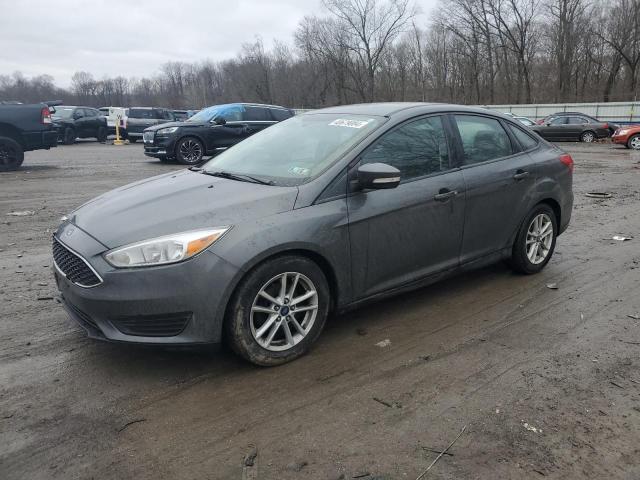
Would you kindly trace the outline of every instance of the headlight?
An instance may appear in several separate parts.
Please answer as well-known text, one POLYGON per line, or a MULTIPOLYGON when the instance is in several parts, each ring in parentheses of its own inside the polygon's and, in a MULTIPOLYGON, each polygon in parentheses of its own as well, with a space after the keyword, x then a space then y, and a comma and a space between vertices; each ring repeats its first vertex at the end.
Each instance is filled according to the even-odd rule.
POLYGON ((231 227, 220 227, 212 229, 192 231, 169 235, 135 243, 118 248, 105 253, 104 257, 108 263, 117 268, 141 267, 176 263, 187 259, 201 252, 223 236, 231 227))
POLYGON ((166 135, 174 133, 178 130, 179 127, 166 127, 168 128, 163 128, 157 131, 156 134, 159 135, 166 135))
POLYGON ((627 129, 622 129, 617 132, 619 136, 620 135, 625 135, 627 134, 629 130, 627 129))

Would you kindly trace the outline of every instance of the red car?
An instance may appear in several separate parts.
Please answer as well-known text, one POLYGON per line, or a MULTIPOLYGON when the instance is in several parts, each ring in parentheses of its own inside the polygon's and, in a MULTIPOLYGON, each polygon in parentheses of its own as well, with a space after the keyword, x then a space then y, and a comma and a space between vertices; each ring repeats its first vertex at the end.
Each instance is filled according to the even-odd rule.
POLYGON ((628 148, 636 150, 640 150, 640 125, 630 125, 628 126, 623 126, 617 129, 612 136, 612 142, 618 144, 623 144, 628 148))

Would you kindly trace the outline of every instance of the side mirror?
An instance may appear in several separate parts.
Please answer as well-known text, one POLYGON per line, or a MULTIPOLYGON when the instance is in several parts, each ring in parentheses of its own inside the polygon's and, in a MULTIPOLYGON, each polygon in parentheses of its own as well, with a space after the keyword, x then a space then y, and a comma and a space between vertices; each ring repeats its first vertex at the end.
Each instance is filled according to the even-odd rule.
POLYGON ((399 185, 401 178, 401 174, 398 169, 387 164, 381 163, 362 164, 358 169, 357 175, 359 186, 363 189, 391 189, 395 188, 399 185))
POLYGON ((223 117, 217 117, 213 119, 212 122, 213 123, 217 125, 226 125, 227 122, 226 121, 223 117))

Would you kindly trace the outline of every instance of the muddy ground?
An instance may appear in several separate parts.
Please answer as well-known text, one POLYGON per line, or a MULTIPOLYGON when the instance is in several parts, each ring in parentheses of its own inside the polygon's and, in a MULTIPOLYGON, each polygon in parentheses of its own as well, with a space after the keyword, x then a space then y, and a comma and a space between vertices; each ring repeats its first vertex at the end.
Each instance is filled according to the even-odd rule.
POLYGON ((629 317, 640 314, 640 154, 609 145, 563 144, 576 160, 575 186, 576 204, 570 229, 559 238, 556 254, 541 275, 517 276, 500 264, 331 319, 316 348, 307 356, 280 368, 254 368, 225 351, 166 350, 108 344, 87 339, 51 297, 57 293, 51 273, 50 238, 60 216, 99 193, 135 180, 181 167, 145 158, 140 144, 118 147, 87 142, 29 154, 21 171, 0 175, 0 479, 351 479, 415 479, 464 428, 464 434, 424 477, 429 479, 572 478, 640 479, 640 319, 629 317), (601 189, 614 193, 610 200, 592 200, 583 194, 601 189), (612 242, 614 233, 636 236, 629 242, 612 242), (34 216, 13 217, 8 212, 34 210, 34 216), (375 345, 388 339, 386 348, 375 345))

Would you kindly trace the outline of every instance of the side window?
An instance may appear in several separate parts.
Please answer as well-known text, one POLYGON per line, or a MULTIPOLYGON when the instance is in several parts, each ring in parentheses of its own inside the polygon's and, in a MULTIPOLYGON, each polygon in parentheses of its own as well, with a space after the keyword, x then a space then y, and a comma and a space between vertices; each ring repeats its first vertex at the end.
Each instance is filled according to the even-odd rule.
POLYGON ((75 110, 74 114, 74 118, 79 119, 79 118, 83 118, 85 116, 84 113, 84 109, 81 109, 79 108, 75 110))
POLYGON ((271 116, 272 114, 274 120, 278 121, 282 121, 292 117, 292 113, 288 110, 282 109, 271 109, 271 116))
POLYGON ((250 121, 270 121, 272 120, 266 108, 259 107, 247 106, 245 109, 245 120, 250 121))
POLYGON ((511 131, 520 145, 522 146, 522 150, 525 151, 532 149, 538 145, 538 141, 518 127, 512 124, 508 124, 511 131))
POLYGON ((402 181, 424 176, 449 169, 449 152, 441 116, 435 116, 419 119, 403 125, 385 134, 371 146, 367 150, 362 156, 361 163, 385 163, 400 169, 402 181))
POLYGON ((228 122, 233 121, 243 121, 243 114, 245 109, 239 105, 232 105, 221 110, 219 114, 224 119, 228 122))
POLYGON ((513 152, 510 140, 506 132, 498 120, 491 118, 479 116, 465 115, 455 115, 455 119, 457 124, 461 139, 464 153, 463 165, 469 165, 508 156, 512 154, 513 152))
POLYGON ((581 125, 585 123, 588 123, 587 119, 580 117, 569 117, 567 123, 573 125, 581 125))
POLYGON ((556 117, 552 119, 548 122, 548 123, 553 126, 563 125, 566 124, 567 118, 568 117, 556 117))

